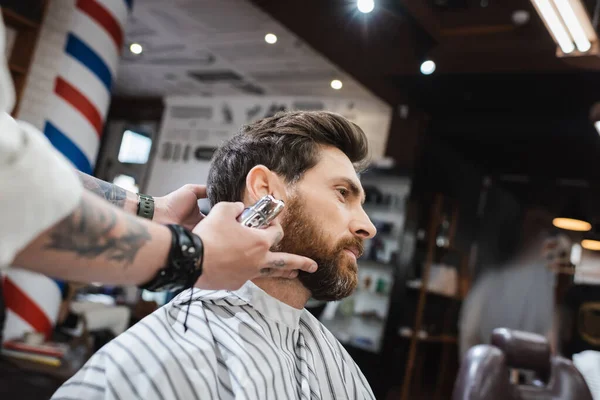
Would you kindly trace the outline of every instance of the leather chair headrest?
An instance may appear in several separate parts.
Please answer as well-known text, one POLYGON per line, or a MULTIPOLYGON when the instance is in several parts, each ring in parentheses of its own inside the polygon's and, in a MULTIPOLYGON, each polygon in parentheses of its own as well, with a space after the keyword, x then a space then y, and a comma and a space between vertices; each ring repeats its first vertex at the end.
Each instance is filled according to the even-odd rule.
POLYGON ((501 350, 505 354, 507 366, 514 368, 530 370, 537 372, 539 378, 546 382, 550 374, 551 364, 551 352, 550 347, 545 337, 536 334, 499 328, 494 330, 492 336, 491 344, 501 350))
POLYGON ((453 394, 453 400, 592 400, 592 396, 582 375, 569 360, 558 356, 551 356, 550 348, 545 338, 539 335, 503 329, 496 329, 492 336, 492 345, 481 345, 471 348, 466 354, 459 371, 453 394), (529 385, 520 385, 511 383, 509 379, 509 372, 511 368, 525 369, 536 371, 539 377, 546 381, 541 384, 529 385))

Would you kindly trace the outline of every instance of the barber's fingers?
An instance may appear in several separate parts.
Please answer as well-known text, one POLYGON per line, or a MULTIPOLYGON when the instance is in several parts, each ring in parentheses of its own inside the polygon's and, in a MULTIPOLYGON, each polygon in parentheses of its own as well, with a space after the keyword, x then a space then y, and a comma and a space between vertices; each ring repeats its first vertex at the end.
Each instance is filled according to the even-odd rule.
POLYGON ((300 270, 311 273, 317 271, 317 263, 306 257, 301 256, 288 253, 278 252, 269 252, 263 265, 261 265, 260 270, 262 275, 269 274, 269 276, 283 276, 291 271, 300 270))
POLYGON ((283 239, 284 234, 283 229, 280 223, 275 221, 271 223, 268 227, 256 230, 256 233, 262 237, 268 245, 268 249, 277 244, 283 239))
POLYGON ((202 199, 207 197, 207 189, 206 185, 189 184, 185 184, 184 188, 192 192, 196 195, 197 199, 202 199))

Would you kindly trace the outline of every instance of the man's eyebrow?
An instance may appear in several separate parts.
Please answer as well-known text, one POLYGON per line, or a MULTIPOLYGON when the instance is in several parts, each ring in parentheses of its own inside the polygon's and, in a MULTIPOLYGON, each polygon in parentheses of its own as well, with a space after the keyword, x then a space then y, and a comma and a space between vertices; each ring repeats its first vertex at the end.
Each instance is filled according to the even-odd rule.
POLYGON ((365 200, 365 195, 363 191, 352 179, 344 177, 338 179, 342 181, 347 185, 353 196, 361 199, 361 204, 364 204, 365 200))

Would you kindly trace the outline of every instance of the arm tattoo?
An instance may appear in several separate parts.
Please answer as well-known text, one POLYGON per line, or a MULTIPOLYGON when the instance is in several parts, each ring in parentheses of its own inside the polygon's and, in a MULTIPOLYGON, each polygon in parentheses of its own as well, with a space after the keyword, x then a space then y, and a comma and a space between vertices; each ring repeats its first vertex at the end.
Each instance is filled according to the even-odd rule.
POLYGON ((106 182, 83 173, 79 173, 80 179, 86 189, 102 197, 106 200, 120 208, 124 207, 127 196, 127 191, 119 186, 106 182))
POLYGON ((50 242, 46 247, 54 250, 74 253, 83 258, 94 258, 103 255, 107 260, 122 263, 126 266, 132 263, 139 251, 151 238, 148 228, 141 224, 132 217, 127 216, 120 224, 124 226, 113 233, 118 224, 116 213, 112 210, 98 209, 87 203, 84 198, 77 210, 58 224, 50 235, 50 242))

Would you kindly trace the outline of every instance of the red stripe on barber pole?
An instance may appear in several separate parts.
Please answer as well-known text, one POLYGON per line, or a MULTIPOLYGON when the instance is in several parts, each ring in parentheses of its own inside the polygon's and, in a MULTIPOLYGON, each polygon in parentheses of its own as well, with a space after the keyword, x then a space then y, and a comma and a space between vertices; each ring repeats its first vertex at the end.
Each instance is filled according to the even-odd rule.
POLYGON ((102 136, 103 121, 101 115, 95 107, 80 91, 65 80, 62 77, 58 76, 55 83, 55 93, 76 109, 80 113, 84 116, 87 121, 93 126, 99 138, 102 136))
POLYGON ((117 49, 117 52, 120 52, 123 44, 123 32, 119 24, 108 10, 95 0, 78 0, 76 6, 105 29, 112 39, 117 49))
POLYGON ((45 334, 48 340, 52 331, 52 323, 48 317, 34 301, 7 277, 5 277, 3 281, 3 291, 7 309, 12 311, 32 327, 36 331, 45 334))

